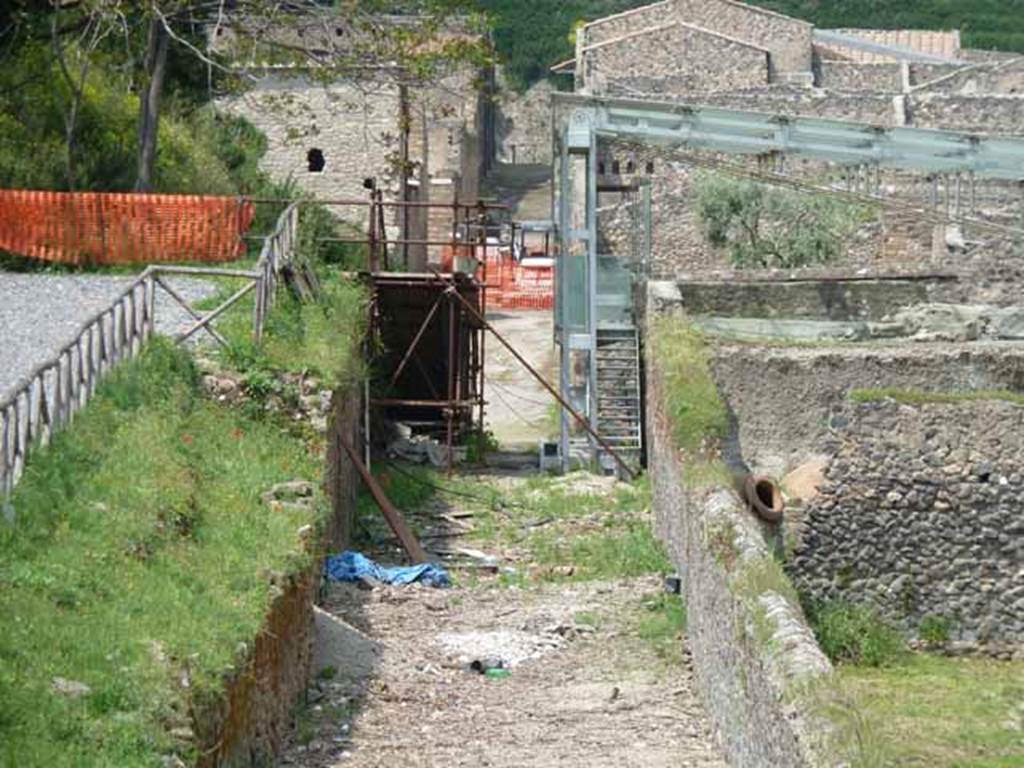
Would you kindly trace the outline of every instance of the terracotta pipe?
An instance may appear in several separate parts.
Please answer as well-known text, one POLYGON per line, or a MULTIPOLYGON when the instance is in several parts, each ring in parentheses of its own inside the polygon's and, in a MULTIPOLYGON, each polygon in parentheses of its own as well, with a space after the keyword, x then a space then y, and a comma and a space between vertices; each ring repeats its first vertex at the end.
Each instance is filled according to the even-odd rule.
POLYGON ((768 522, 776 523, 782 520, 785 506, 781 491, 776 483, 768 477, 749 474, 740 474, 735 477, 737 489, 744 500, 753 511, 762 519, 768 522))

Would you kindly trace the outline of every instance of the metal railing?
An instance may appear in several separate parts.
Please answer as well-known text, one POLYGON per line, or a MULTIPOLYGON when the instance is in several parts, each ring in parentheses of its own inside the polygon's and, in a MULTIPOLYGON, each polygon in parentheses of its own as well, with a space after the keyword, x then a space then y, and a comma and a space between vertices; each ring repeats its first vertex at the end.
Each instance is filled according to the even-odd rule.
POLYGON ((279 216, 274 230, 266 239, 254 271, 199 267, 149 266, 107 308, 92 316, 82 327, 75 339, 62 347, 55 357, 41 364, 20 380, 10 395, 0 403, 0 507, 9 522, 15 518, 10 498, 31 454, 49 443, 55 433, 68 426, 95 393, 100 381, 122 362, 135 358, 155 332, 158 289, 184 309, 195 322, 174 338, 179 344, 203 330, 222 346, 228 344, 211 323, 246 295, 254 290, 253 340, 261 341, 267 315, 272 309, 281 270, 293 261, 298 235, 298 205, 292 204, 279 216), (245 285, 214 309, 202 315, 163 278, 172 275, 231 277, 245 279, 245 285))

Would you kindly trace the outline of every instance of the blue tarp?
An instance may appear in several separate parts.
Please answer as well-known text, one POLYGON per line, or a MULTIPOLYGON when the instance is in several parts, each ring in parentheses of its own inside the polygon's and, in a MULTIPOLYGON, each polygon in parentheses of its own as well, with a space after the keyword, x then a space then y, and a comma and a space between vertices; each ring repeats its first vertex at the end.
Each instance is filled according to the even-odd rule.
POLYGON ((341 554, 328 557, 325 566, 326 575, 331 581, 354 582, 366 578, 389 584, 405 585, 419 581, 429 586, 448 587, 451 583, 447 572, 439 566, 432 564, 426 564, 404 567, 385 567, 355 551, 347 551, 341 554))

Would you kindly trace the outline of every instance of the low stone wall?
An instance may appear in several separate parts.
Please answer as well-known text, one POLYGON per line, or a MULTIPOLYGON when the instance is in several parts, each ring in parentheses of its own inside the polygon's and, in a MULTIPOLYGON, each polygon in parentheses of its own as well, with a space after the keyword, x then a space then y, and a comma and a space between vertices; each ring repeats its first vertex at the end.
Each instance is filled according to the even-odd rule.
POLYGON ((737 419, 740 451, 752 469, 780 477, 810 457, 824 453, 830 426, 840 415, 851 389, 892 388, 938 393, 996 390, 1024 391, 1024 348, 1019 343, 997 342, 950 343, 902 341, 888 344, 878 343, 859 344, 839 343, 828 346, 791 346, 733 343, 722 343, 712 346, 712 369, 727 404, 737 419))
POLYGON ((838 321, 877 320, 911 305, 926 303, 958 300, 962 289, 955 276, 937 275, 880 277, 873 279, 864 279, 837 271, 809 270, 806 277, 793 278, 783 274, 760 277, 735 275, 729 279, 688 281, 664 286, 664 290, 678 292, 678 298, 687 314, 723 317, 804 319, 838 321))
POLYGON ((827 685, 832 667, 817 645, 787 582, 770 578, 776 566, 762 528, 732 491, 722 488, 691 489, 683 485, 683 459, 672 438, 672 425, 661 394, 661 374, 648 354, 648 412, 649 470, 652 481, 657 533, 663 539, 681 575, 688 618, 687 637, 699 689, 722 748, 730 764, 744 767, 840 765, 843 761, 826 746, 831 730, 828 724, 811 716, 813 706, 803 695, 817 685, 827 685))
POLYGON ((1024 518, 1021 514, 1021 497, 1024 492, 1024 406, 1000 400, 906 404, 885 400, 849 405, 833 417, 829 440, 837 445, 818 495, 807 505, 787 569, 802 593, 817 601, 837 600, 873 606, 910 636, 918 636, 922 621, 930 617, 946 624, 955 647, 983 649, 1003 656, 1024 655, 1024 518))
POLYGON ((293 725, 294 710, 301 702, 309 683, 315 638, 314 607, 321 583, 324 554, 347 545, 352 535, 359 485, 355 467, 339 445, 339 436, 346 435, 349 441, 358 444, 360 391, 356 387, 336 390, 334 397, 334 411, 328 427, 328 457, 324 484, 332 506, 319 540, 310 542, 314 555, 312 565, 304 572, 274 576, 271 588, 276 594, 259 633, 233 675, 226 682, 226 694, 222 703, 213 710, 192 713, 201 756, 197 763, 200 768, 219 766, 261 766, 273 763, 293 725))
POLYGON ((279 588, 280 593, 270 609, 262 629, 240 669, 228 682, 225 702, 218 712, 205 712, 196 719, 196 733, 200 744, 207 745, 196 764, 201 768, 220 766, 256 766, 272 764, 291 728, 293 710, 300 700, 308 683, 315 632, 312 609, 319 579, 321 561, 317 559, 314 572, 298 575, 279 588))

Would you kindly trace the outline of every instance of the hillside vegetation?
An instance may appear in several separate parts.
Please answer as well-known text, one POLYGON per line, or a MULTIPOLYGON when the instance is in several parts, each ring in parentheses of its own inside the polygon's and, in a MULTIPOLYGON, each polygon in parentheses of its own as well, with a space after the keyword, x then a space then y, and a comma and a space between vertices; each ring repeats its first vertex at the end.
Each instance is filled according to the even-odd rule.
MULTIPOLYGON (((752 4, 810 21, 821 27, 956 29, 963 31, 963 43, 967 47, 1016 51, 1024 51, 1024 0, 916 0, 912 3, 890 0, 753 0, 752 4)), ((550 66, 573 56, 572 31, 577 23, 648 4, 649 0, 568 0, 556 3, 549 0, 478 0, 481 7, 494 18, 495 40, 514 84, 523 86, 545 77, 550 66)))

